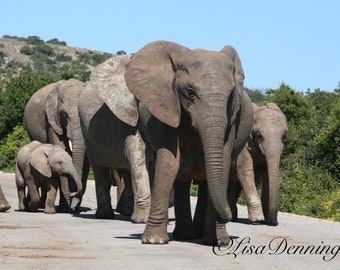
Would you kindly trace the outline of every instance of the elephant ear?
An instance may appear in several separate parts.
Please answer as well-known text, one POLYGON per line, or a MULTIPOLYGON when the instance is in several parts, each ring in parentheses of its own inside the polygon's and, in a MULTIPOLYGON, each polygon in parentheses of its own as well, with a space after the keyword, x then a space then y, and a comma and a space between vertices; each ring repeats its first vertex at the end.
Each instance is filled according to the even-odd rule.
POLYGON ((124 76, 127 64, 130 62, 131 55, 119 55, 111 58, 99 65, 92 71, 90 81, 87 86, 90 90, 95 92, 96 94, 110 109, 120 120, 132 126, 136 126, 139 117, 136 100, 132 93, 129 90, 126 84, 124 76))
POLYGON ((232 46, 225 46, 221 51, 221 53, 226 54, 228 58, 232 60, 234 67, 234 76, 236 84, 240 90, 243 90, 243 86, 244 78, 245 78, 242 66, 241 61, 237 52, 232 46))
POLYGON ((268 109, 280 111, 281 113, 281 110, 278 106, 277 104, 273 103, 268 103, 267 106, 268 109))
POLYGON ((58 88, 66 81, 64 80, 63 80, 56 82, 53 88, 50 92, 46 99, 45 110, 48 121, 52 128, 58 135, 62 135, 63 133, 63 129, 61 121, 59 116, 58 99, 59 99, 58 92, 58 88))
POLYGON ((242 105, 243 99, 243 93, 244 89, 243 85, 244 81, 244 74, 242 66, 241 61, 236 50, 231 46, 225 46, 220 52, 225 55, 227 56, 228 61, 230 61, 233 68, 233 75, 235 82, 235 92, 231 109, 233 112, 231 119, 231 123, 237 119, 237 113, 240 109, 242 105))
POLYGON ((253 108, 254 114, 256 111, 257 110, 259 109, 259 106, 257 104, 253 103, 252 102, 253 108))
POLYGON ((52 171, 47 158, 47 153, 41 148, 43 147, 39 147, 32 151, 32 152, 30 156, 30 165, 40 173, 46 177, 51 177, 52 175, 52 171))
POLYGON ((178 127, 180 122, 181 113, 180 103, 177 92, 173 88, 173 84, 175 76, 176 65, 176 61, 182 60, 189 49, 178 44, 166 41, 157 41, 147 45, 137 52, 132 58, 125 74, 126 83, 129 89, 145 106, 156 118, 170 126, 174 127, 178 127))

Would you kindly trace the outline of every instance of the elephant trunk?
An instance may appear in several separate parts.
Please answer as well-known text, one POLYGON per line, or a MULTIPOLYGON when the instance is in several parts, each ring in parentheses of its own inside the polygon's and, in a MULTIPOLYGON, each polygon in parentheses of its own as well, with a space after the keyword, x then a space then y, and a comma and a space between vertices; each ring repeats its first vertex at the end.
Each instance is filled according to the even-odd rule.
POLYGON ((265 222, 270 225, 277 226, 278 224, 277 218, 278 214, 279 192, 279 175, 280 153, 270 152, 266 156, 267 164, 268 176, 266 180, 263 184, 262 197, 262 204, 265 217, 265 222))
POLYGON ((75 168, 70 170, 67 174, 63 175, 60 177, 61 185, 61 190, 66 200, 70 207, 73 212, 78 208, 81 201, 82 191, 82 183, 78 173, 76 169, 75 168), (69 176, 72 180, 76 186, 77 190, 74 192, 69 193, 69 180, 67 176, 69 176))
POLYGON ((231 212, 227 200, 227 194, 226 194, 228 178, 226 170, 230 167, 230 161, 225 168, 224 149, 224 142, 227 119, 226 118, 226 106, 222 107, 215 104, 211 105, 212 111, 206 117, 202 117, 201 121, 198 125, 198 129, 201 137, 203 146, 206 170, 206 174, 209 193, 213 206, 215 210, 218 222, 223 223, 230 221, 231 217, 231 212))
POLYGON ((82 194, 84 194, 86 189, 87 179, 88 175, 89 167, 86 157, 85 143, 84 142, 80 125, 78 125, 80 126, 74 129, 74 133, 75 133, 73 137, 74 144, 72 146, 72 162, 76 168, 81 179, 82 185, 82 194))

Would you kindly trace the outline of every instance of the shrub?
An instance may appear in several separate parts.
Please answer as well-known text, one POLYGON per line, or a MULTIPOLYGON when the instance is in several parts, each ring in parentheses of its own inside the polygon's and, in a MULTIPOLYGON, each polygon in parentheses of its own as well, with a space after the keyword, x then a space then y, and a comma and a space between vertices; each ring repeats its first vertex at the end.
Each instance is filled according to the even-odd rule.
POLYGON ((21 53, 25 55, 33 55, 35 53, 35 49, 32 47, 28 45, 23 46, 20 50, 20 54, 21 53))
POLYGON ((1 168, 5 168, 14 170, 18 152, 22 147, 30 142, 27 132, 23 126, 24 125, 19 125, 14 128, 12 133, 7 136, 3 145, 0 146, 0 151, 2 155, 0 158, 0 164, 1 168))

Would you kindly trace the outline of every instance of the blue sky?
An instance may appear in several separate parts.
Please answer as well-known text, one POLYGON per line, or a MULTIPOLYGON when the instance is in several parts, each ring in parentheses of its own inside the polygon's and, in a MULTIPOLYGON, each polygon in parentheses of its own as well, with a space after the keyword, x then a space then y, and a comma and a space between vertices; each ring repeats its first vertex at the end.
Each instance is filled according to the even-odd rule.
POLYGON ((169 40, 193 49, 200 48, 211 50, 220 50, 226 45, 233 45, 239 53, 245 73, 245 86, 254 89, 278 88, 283 81, 297 91, 305 91, 309 88, 333 91, 340 81, 340 22, 339 18, 340 0, 309 1, 299 0, 272 1, 268 0, 246 1, 211 0, 207 1, 191 0, 152 1, 144 0, 100 0, 92 1, 60 0, 56 1, 42 0, 12 0, 1 2, 0 37, 7 35, 23 37, 37 36, 46 41, 55 37, 71 46, 114 53, 122 49, 128 53, 134 53, 148 43, 157 40, 169 40))

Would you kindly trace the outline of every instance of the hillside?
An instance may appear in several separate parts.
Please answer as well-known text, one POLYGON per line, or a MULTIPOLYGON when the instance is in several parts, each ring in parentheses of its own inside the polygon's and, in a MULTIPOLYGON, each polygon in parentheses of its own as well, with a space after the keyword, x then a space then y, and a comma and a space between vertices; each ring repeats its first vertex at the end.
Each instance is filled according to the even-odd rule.
POLYGON ((46 75, 53 78, 66 77, 74 77, 84 81, 88 78, 91 69, 95 66, 101 63, 113 55, 111 54, 103 52, 67 46, 65 42, 54 39, 45 42, 36 36, 31 36, 27 38, 22 38, 9 36, 0 37, 0 89, 3 89, 3 81, 11 77, 18 75, 21 69, 26 66, 30 66, 35 71, 42 75, 46 75))

